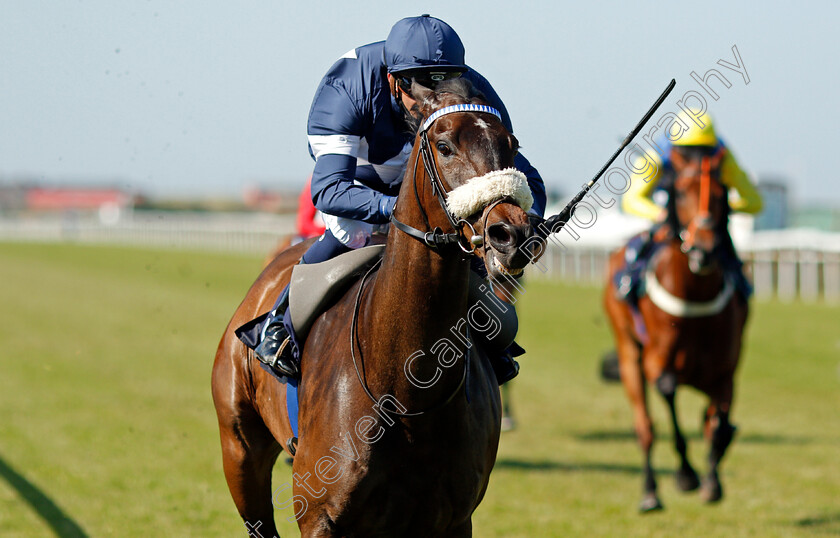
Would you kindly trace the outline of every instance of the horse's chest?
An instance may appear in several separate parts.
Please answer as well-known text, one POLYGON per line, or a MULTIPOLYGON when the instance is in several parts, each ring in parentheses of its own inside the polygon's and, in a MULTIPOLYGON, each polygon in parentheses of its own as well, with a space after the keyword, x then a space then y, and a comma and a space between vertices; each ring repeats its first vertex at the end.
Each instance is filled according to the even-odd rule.
POLYGON ((384 531, 390 534, 404 536, 426 536, 439 535, 467 520, 475 508, 475 504, 486 484, 486 475, 478 462, 463 458, 457 462, 445 454, 416 456, 373 455, 363 474, 356 477, 356 483, 348 486, 350 505, 357 510, 356 514, 347 514, 351 520, 356 517, 365 518, 368 532, 384 531), (377 506, 375 514, 369 513, 366 507, 377 506))
MULTIPOLYGON (((397 422, 385 433, 374 442, 368 444, 357 437, 343 436, 339 448, 331 453, 343 468, 339 479, 325 488, 328 492, 322 499, 326 512, 339 528, 351 529, 359 535, 372 535, 382 532, 397 536, 430 536, 443 534, 469 519, 486 485, 494 457, 479 447, 492 445, 488 443, 474 443, 475 450, 454 450, 458 446, 471 446, 466 439, 444 435, 431 437, 427 435, 410 435, 397 422)), ((317 463, 313 466, 316 476, 320 465, 326 467, 327 463, 317 463)), ((326 479, 335 478, 335 472, 326 479)))

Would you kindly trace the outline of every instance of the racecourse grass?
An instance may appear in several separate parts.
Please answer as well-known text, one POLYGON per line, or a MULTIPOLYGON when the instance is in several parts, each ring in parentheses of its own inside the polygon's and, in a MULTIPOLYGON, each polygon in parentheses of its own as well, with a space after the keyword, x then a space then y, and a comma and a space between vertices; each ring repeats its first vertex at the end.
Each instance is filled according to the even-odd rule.
MULTIPOLYGON (((216 345, 228 319, 261 267, 259 257, 117 247, 0 243, 0 536, 246 536, 222 478, 216 421, 209 390, 210 370, 216 345)), ((633 437, 630 408, 619 385, 602 383, 597 374, 600 355, 612 346, 598 289, 532 281, 519 302, 522 327, 519 340, 530 352, 522 359, 522 373, 510 386, 518 429, 504 435, 487 496, 473 518, 475 536, 816 536, 840 533, 840 307, 755 302, 737 387, 733 421, 741 427, 722 468, 726 498, 719 505, 705 506, 697 494, 679 494, 671 477, 676 464, 664 404, 654 391, 650 396, 658 433, 654 461, 665 511, 640 517, 635 510, 641 494, 640 453, 633 437)), ((706 448, 698 432, 703 399, 683 388, 677 402, 696 468, 704 470, 706 448)), ((283 536, 297 536, 289 509, 275 511, 283 536)), ((290 480, 290 472, 282 461, 276 465, 275 485, 290 480)))

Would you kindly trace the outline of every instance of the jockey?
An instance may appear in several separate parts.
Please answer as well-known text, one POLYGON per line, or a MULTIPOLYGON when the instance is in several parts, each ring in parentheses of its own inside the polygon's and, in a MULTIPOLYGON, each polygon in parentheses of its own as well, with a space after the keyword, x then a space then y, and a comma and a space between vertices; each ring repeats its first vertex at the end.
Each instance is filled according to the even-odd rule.
MULTIPOLYGON (((704 126, 700 127, 684 112, 678 116, 683 124, 690 127, 675 141, 671 141, 664 135, 654 142, 661 152, 653 155, 657 170, 651 178, 644 174, 647 170, 642 156, 635 165, 635 169, 643 172, 631 174, 631 183, 621 202, 623 211, 653 221, 654 229, 633 238, 629 242, 625 251, 626 266, 616 274, 618 296, 636 306, 638 287, 654 243, 654 230, 668 219, 667 208, 668 190, 662 183, 670 183, 676 175, 670 158, 673 147, 708 147, 712 152, 723 148, 726 152, 721 163, 720 181, 730 189, 729 204, 731 210, 751 214, 758 213, 762 208, 762 198, 723 141, 717 136, 709 113, 698 118, 704 126)), ((742 263, 738 257, 728 233, 724 233, 721 248, 722 258, 719 263, 734 276, 736 287, 745 300, 751 294, 752 288, 742 269, 742 263)), ((620 381, 618 358, 614 350, 602 358, 601 374, 604 379, 610 381, 620 381)))
POLYGON ((735 191, 737 198, 730 197, 730 208, 734 211, 756 214, 762 209, 761 196, 748 178, 722 140, 717 137, 711 117, 707 114, 699 119, 705 125, 701 129, 687 115, 681 114, 680 118, 691 127, 678 139, 672 142, 664 135, 656 144, 662 151, 662 155, 655 154, 654 158, 657 162, 657 173, 649 178, 637 173, 632 174, 629 191, 622 197, 622 209, 628 213, 659 222, 665 219, 665 208, 651 200, 661 178, 674 171, 670 156, 671 146, 700 146, 714 148, 722 148, 728 150, 722 161, 720 178, 723 184, 735 191))
MULTIPOLYGON (((634 172, 631 176, 630 188, 620 201, 624 212, 654 221, 657 226, 667 220, 667 189, 662 184, 673 180, 675 173, 670 155, 673 147, 708 147, 710 151, 725 150, 720 172, 720 181, 730 189, 729 206, 732 211, 754 214, 762 210, 762 198, 725 144, 716 134, 712 119, 708 113, 700 117, 701 127, 683 111, 678 117, 682 123, 689 127, 677 140, 671 141, 663 135, 655 144, 662 152, 653 156, 656 163, 656 171, 652 177, 645 175, 644 157, 640 158, 637 169, 642 169, 642 173, 634 172)), ((627 270, 620 276, 619 293, 625 298, 632 297, 640 274, 639 264, 644 262, 653 242, 651 231, 643 235, 641 245, 629 243, 627 253, 627 270)), ((739 289, 749 295, 751 287, 741 271, 742 265, 736 253, 729 234, 724 233, 721 248, 724 267, 732 270, 739 283, 739 289)))
MULTIPOLYGON (((409 112, 416 103, 410 92, 412 80, 433 90, 440 80, 457 77, 467 78, 493 107, 499 110, 506 128, 512 132, 510 119, 502 102, 487 80, 464 63, 464 48, 459 37, 447 23, 428 15, 401 19, 392 28, 386 40, 362 46, 347 52, 329 69, 317 88, 309 114, 307 129, 310 154, 315 161, 311 189, 313 204, 323 215, 326 231, 304 254, 300 263, 308 264, 322 262, 341 254, 367 245, 374 232, 386 232, 415 137, 415 131, 411 126, 416 120, 409 112)), ((299 370, 290 345, 286 345, 289 334, 283 322, 288 306, 288 287, 280 296, 264 327, 262 341, 255 349, 256 357, 283 375, 298 377, 299 370)), ((543 216, 545 206, 545 188, 540 174, 520 152, 515 159, 515 165, 527 178, 535 200, 531 212, 543 216)))

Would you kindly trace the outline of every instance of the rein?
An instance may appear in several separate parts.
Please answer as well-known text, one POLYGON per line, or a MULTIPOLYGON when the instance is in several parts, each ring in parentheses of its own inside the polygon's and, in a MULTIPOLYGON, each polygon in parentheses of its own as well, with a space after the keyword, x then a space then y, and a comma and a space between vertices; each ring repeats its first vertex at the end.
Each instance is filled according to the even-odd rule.
MULTIPOLYGON (((374 404, 379 405, 380 401, 372 393, 367 384, 366 375, 364 371, 364 361, 357 331, 357 324, 363 290, 367 279, 381 263, 381 258, 369 268, 361 280, 355 302, 350 332, 350 342, 351 358, 360 383, 366 394, 374 404), (355 350, 358 346, 359 352, 359 360, 357 361, 355 350), (358 366, 361 362, 361 370, 358 366)), ((384 410, 390 414, 400 417, 414 417, 430 413, 438 410, 450 403, 461 390, 465 383, 469 366, 470 354, 471 347, 467 347, 464 354, 464 367, 460 382, 447 398, 427 409, 421 411, 401 413, 395 410, 384 410)), ((469 332, 467 328, 467 336, 469 339, 469 332)))
MULTIPOLYGON (((425 232, 412 227, 400 221, 392 214, 391 221, 396 228, 429 247, 436 250, 442 249, 451 245, 457 245, 466 255, 474 255, 477 249, 485 244, 485 239, 483 235, 478 235, 473 225, 463 218, 456 218, 449 209, 446 202, 446 196, 447 192, 438 170, 428 137, 428 130, 437 118, 452 113, 471 112, 488 113, 496 116, 501 122, 501 115, 498 110, 485 105, 469 104, 460 104, 442 108, 430 115, 420 129, 420 149, 414 165, 414 176, 415 196, 427 223, 428 219, 420 202, 416 182, 417 178, 418 160, 422 156, 424 167, 434 193, 451 226, 456 231, 451 233, 444 233, 440 226, 425 232), (465 227, 469 228, 472 233, 468 239, 464 232, 465 227)), ((487 217, 485 208, 485 223, 487 217)))

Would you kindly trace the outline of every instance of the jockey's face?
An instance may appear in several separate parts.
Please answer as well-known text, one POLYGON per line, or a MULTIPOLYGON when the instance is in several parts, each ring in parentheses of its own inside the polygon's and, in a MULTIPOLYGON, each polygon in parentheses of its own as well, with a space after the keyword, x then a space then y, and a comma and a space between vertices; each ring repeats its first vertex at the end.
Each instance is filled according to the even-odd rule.
POLYGON ((463 73, 460 71, 449 71, 421 72, 408 70, 394 74, 388 73, 387 77, 391 94, 401 104, 407 120, 410 125, 417 121, 422 121, 422 116, 415 107, 418 102, 412 95, 411 90, 412 82, 434 91, 439 82, 449 79, 460 77, 463 73))
MULTIPOLYGON (((399 84, 399 79, 388 72, 387 77, 391 94, 398 102, 402 104, 404 112, 407 114, 411 114, 412 109, 417 104, 417 100, 413 98, 409 92, 405 90, 403 86, 399 84)), ((422 118, 416 117, 414 118, 420 120, 422 118)))

